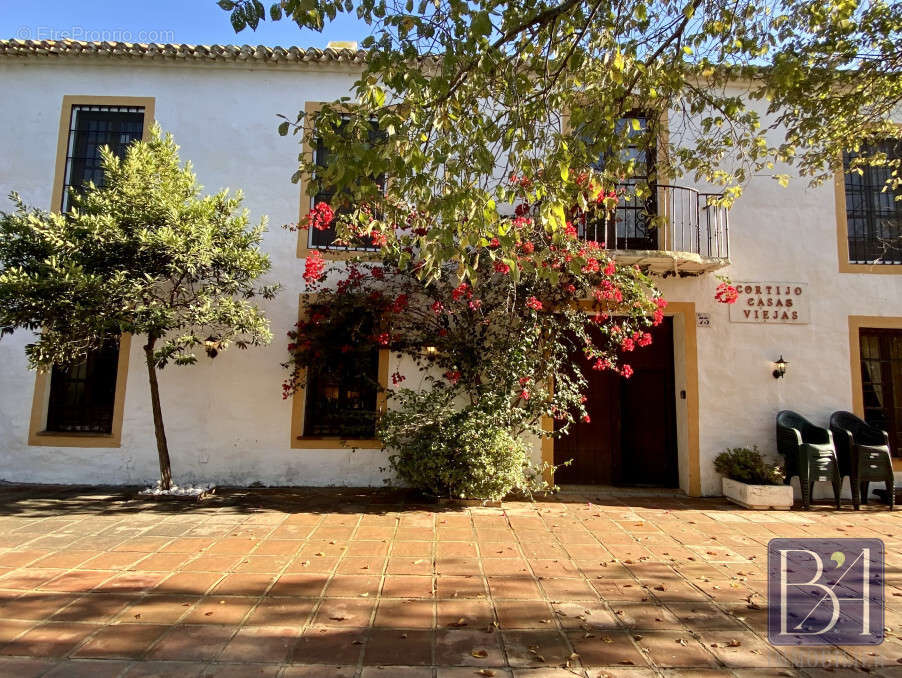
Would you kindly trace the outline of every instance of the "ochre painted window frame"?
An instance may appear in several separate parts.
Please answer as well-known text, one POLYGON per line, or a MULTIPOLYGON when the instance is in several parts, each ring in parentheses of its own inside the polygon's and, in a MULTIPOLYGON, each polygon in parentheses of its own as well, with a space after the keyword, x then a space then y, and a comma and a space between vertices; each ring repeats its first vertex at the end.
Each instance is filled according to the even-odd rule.
MULTIPOLYGON (((863 388, 861 370, 860 329, 881 329, 902 330, 902 317, 896 316, 848 316, 849 331, 851 392, 852 400, 852 410, 855 415, 863 419, 864 415, 863 388)), ((894 471, 902 471, 902 459, 894 457, 892 461, 894 471)))
MULTIPOLYGON (((378 252, 360 249, 356 250, 334 249, 323 247, 310 247, 308 243, 310 238, 309 230, 299 227, 311 209, 315 194, 311 192, 311 182, 301 176, 299 180, 300 194, 299 198, 298 235, 296 257, 303 260, 313 251, 319 252, 324 260, 346 260, 354 258, 366 259, 373 258, 378 252)), ((315 101, 307 101, 305 105, 305 126, 325 106, 329 105, 329 102, 315 101)), ((315 149, 302 140, 302 156, 306 162, 313 162, 315 149)))
MULTIPOLYGON (((360 439, 347 439, 339 437, 312 437, 303 435, 304 428, 307 390, 303 388, 297 390, 292 397, 292 411, 290 448, 295 449, 310 449, 321 450, 344 449, 382 449, 382 441, 376 438, 360 439)), ((386 405, 386 391, 388 387, 390 350, 385 347, 379 350, 377 379, 380 389, 377 395, 377 411, 384 412, 386 405)), ((304 303, 312 295, 300 294, 299 299, 299 310, 298 315, 299 321, 305 320, 304 303)), ((306 370, 301 369, 300 376, 303 381, 306 376, 306 370)))
MULTIPOLYGON (((848 229, 846 205, 845 176, 843 159, 839 158, 839 168, 834 174, 834 184, 835 210, 837 229, 838 263, 839 273, 877 274, 886 274, 895 275, 902 274, 902 264, 860 264, 851 262, 849 254, 848 229)), ((902 127, 902 123, 896 123, 897 126, 902 127)))
MULTIPOLYGON (((664 311, 665 316, 682 316, 684 326, 686 391, 687 420, 687 452, 689 496, 697 497, 701 495, 699 424, 699 390, 696 312, 695 302, 676 302, 670 301, 664 311)), ((541 439, 541 460, 551 468, 554 463, 554 448, 555 438, 548 436, 541 439)), ((554 431, 554 419, 546 415, 542 420, 543 431, 550 433, 554 431)), ((593 311, 593 301, 580 302, 587 313, 593 311)), ((547 470, 544 478, 549 484, 553 483, 553 473, 547 470)))
MULTIPOLYGON (((121 436, 125 396, 131 344, 131 335, 123 334, 120 339, 111 434, 85 433, 62 433, 45 431, 51 374, 51 369, 37 371, 30 419, 28 442, 30 446, 117 448, 121 446, 121 436)), ((155 119, 155 97, 64 95, 62 103, 58 134, 58 142, 53 186, 51 192, 51 211, 59 211, 62 203, 72 106, 84 105, 144 107, 142 138, 147 138, 155 119)))

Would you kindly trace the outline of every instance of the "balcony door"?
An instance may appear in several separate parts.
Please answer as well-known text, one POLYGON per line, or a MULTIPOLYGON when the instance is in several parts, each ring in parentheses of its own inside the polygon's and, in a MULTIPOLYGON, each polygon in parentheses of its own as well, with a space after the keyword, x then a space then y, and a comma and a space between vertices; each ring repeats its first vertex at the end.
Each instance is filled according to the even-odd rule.
MULTIPOLYGON (((636 185, 649 181, 655 171, 656 145, 648 142, 649 125, 647 117, 639 111, 618 121, 618 134, 626 130, 632 142, 620 151, 622 161, 635 160, 635 172, 617 186, 618 202, 616 209, 602 220, 586 223, 582 228, 581 237, 606 243, 608 249, 627 250, 659 250, 658 232, 653 220, 657 214, 657 190, 652 186, 650 196, 639 199, 635 196, 636 185)), ((605 164, 604 154, 595 166, 599 171, 605 164)))

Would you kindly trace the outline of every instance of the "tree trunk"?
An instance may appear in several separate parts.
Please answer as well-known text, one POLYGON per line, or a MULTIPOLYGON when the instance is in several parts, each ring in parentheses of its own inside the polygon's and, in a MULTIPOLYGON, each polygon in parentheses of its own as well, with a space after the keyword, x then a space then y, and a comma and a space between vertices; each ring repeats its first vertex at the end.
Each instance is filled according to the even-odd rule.
POLYGON ((168 491, 171 487, 171 468, 167 442, 164 427, 159 392, 157 374, 153 358, 155 345, 157 338, 149 335, 148 342, 144 347, 148 372, 154 425, 158 454, 161 478, 161 488, 168 491))

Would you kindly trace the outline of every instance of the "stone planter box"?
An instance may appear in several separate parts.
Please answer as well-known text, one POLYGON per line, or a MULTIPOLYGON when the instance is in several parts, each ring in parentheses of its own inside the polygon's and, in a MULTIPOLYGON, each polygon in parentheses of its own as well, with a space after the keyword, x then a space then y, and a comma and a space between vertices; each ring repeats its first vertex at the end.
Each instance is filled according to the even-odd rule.
POLYGON ((791 485, 751 485, 723 477, 723 493, 729 500, 746 508, 753 509, 790 509, 793 505, 793 489, 791 485))

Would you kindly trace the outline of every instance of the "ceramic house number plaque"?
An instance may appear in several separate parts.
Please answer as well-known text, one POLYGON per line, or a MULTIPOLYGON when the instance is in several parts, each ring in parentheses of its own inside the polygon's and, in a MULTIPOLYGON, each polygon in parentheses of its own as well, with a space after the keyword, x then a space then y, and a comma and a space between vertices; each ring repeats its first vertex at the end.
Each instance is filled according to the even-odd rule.
POLYGON ((808 283, 782 282, 733 282, 739 294, 737 301, 729 307, 730 321, 740 323, 775 324, 809 324, 808 283))

